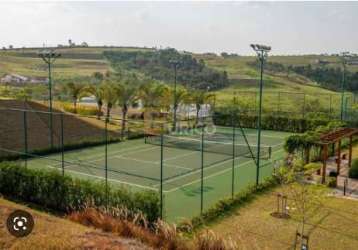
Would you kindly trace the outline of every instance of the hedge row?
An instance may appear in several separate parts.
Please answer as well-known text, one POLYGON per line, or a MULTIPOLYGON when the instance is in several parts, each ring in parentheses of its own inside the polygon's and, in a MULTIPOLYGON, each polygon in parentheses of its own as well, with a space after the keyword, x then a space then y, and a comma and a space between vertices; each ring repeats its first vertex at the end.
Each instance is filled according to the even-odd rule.
MULTIPOLYGON (((311 119, 288 117, 270 116, 264 115, 266 116, 262 116, 262 128, 268 130, 274 130, 291 132, 296 133, 302 133, 309 130, 313 130, 319 126, 324 126, 328 124, 330 120, 328 119, 311 119)), ((232 126, 232 114, 223 112, 216 111, 213 116, 214 124, 222 126, 232 126)), ((249 128, 256 128, 258 116, 256 115, 239 115, 238 118, 242 127, 249 128)))
MULTIPOLYGON (((5 161, 12 161, 20 159, 29 158, 40 156, 47 155, 54 153, 60 153, 63 149, 59 146, 54 146, 53 148, 49 148, 37 149, 30 151, 26 154, 22 152, 13 150, 16 154, 14 153, 2 156, 0 156, 0 162, 5 161)), ((84 142, 78 141, 77 143, 73 144, 65 144, 64 147, 64 151, 69 151, 79 149, 83 149, 89 147, 101 146, 102 145, 121 142, 121 138, 112 138, 110 137, 107 141, 103 140, 92 140, 82 141, 84 142)), ((4 150, 0 151, 2 154, 9 153, 4 150)))
MULTIPOLYGON (((101 183, 73 178, 67 175, 63 176, 56 171, 30 169, 19 165, 15 163, 5 162, 0 163, 0 191, 3 195, 27 202, 31 202, 38 205, 61 212, 67 212, 79 210, 88 202, 92 202, 96 206, 105 206, 107 201, 106 190, 104 183, 101 183)), ((143 212, 146 216, 149 222, 153 222, 158 218, 160 213, 159 196, 156 192, 151 191, 135 192, 131 192, 123 187, 114 188, 109 187, 108 206, 114 206, 125 207, 135 212, 143 212)))

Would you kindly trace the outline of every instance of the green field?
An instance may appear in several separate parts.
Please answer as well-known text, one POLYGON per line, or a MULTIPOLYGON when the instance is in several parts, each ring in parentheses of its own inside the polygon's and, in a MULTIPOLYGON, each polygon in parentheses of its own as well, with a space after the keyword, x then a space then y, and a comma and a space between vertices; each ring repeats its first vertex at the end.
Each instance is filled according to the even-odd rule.
MULTIPOLYGON (((163 151, 163 185, 165 216, 169 221, 177 221, 183 217, 192 217, 200 212, 201 151, 188 148, 173 146, 164 146, 163 151), (190 210, 185 210, 185 207, 190 207, 190 210)), ((146 189, 160 191, 161 155, 161 147, 156 145, 144 143, 144 139, 136 139, 108 145, 107 154, 108 180, 113 186, 124 185, 135 191, 146 189)), ((223 140, 211 148, 212 141, 208 139, 204 141, 203 165, 204 169, 204 209, 208 208, 220 199, 231 195, 233 158, 232 153, 232 141, 230 142, 228 137, 227 141, 223 140)), ((27 165, 31 168, 48 168, 62 170, 63 166, 65 173, 76 177, 100 181, 105 180, 105 145, 77 150, 64 152, 64 161, 62 161, 62 154, 53 154, 28 160, 27 165)), ((254 161, 249 157, 247 152, 242 151, 241 147, 246 146, 243 137, 237 132, 235 143, 237 155, 234 160, 235 169, 234 188, 236 192, 256 181, 256 169, 254 161)), ((270 159, 262 159, 262 167, 260 171, 260 179, 271 175, 274 160, 283 157, 283 140, 289 134, 284 132, 264 131, 262 138, 262 146, 272 146, 272 154, 270 159)), ((256 130, 246 128, 245 133, 250 145, 256 145, 256 130)), ((221 132, 225 130, 229 136, 231 129, 220 128, 221 132)), ((181 137, 192 141, 192 137, 181 137)))
MULTIPOLYGON (((306 101, 308 113, 313 106, 313 108, 325 110, 338 109, 333 112, 339 111, 340 101, 340 93, 322 88, 314 82, 302 76, 291 72, 289 73, 265 72, 264 79, 264 108, 270 112, 280 110, 278 102, 278 92, 288 92, 292 94, 285 99, 285 96, 281 100, 281 110, 288 112, 301 112, 307 109, 301 105, 306 101), (302 95, 307 94, 304 101, 302 95)), ((254 56, 243 56, 229 57, 225 58, 220 56, 203 54, 192 54, 198 60, 202 59, 208 67, 222 71, 226 70, 230 82, 230 86, 215 92, 217 106, 230 104, 235 96, 242 102, 247 102, 251 105, 257 103, 255 93, 243 93, 243 91, 258 91, 258 70, 248 64, 256 59, 254 56)), ((111 69, 110 65, 103 57, 102 53, 105 51, 127 51, 152 50, 143 48, 97 47, 92 47, 88 48, 61 48, 57 49, 63 56, 56 61, 53 69, 54 79, 54 83, 59 82, 63 79, 68 79, 80 76, 89 76, 96 72, 105 72, 111 69)), ((37 49, 20 49, 16 50, 0 51, 0 76, 5 74, 14 73, 27 76, 47 76, 47 69, 45 64, 36 55, 37 49)), ((317 59, 333 62, 337 62, 338 58, 333 56, 313 55, 304 55, 300 56, 270 56, 268 60, 271 62, 277 62, 286 66, 291 65, 295 66, 311 64, 315 65, 317 59)), ((358 71, 358 65, 347 67, 352 71, 358 71)), ((339 67, 335 64, 329 64, 333 67, 339 67)), ((312 110, 316 112, 320 112, 320 110, 312 110)), ((353 94, 347 93, 348 97, 353 94)))

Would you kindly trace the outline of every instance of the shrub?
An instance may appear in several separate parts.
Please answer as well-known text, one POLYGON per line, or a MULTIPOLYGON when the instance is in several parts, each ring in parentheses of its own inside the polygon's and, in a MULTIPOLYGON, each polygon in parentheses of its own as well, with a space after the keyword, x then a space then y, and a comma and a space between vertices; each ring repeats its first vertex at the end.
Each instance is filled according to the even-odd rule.
MULTIPOLYGON (((323 126, 328 124, 330 120, 325 118, 317 119, 311 119, 283 116, 270 116, 266 115, 262 117, 262 128, 268 130, 274 130, 291 132, 296 133, 301 133, 309 130, 313 130, 320 126, 323 126)), ((224 110, 216 110, 213 117, 215 125, 226 126, 232 126, 232 117, 231 113, 224 110)), ((238 119, 239 119, 241 126, 247 128, 257 128, 257 115, 239 115, 238 119)))
MULTIPOLYGON (((77 105, 77 114, 90 116, 94 116, 98 115, 98 111, 97 107, 86 106, 82 105, 77 105)), ((66 112, 75 113, 75 110, 72 104, 63 104, 63 108, 66 112)), ((103 113, 102 111, 100 115, 103 115, 103 113)))
MULTIPOLYGON (((42 170, 36 170, 23 167, 15 163, 4 162, 0 164, 0 193, 13 198, 37 204, 47 208, 63 212, 75 211, 83 208, 84 205, 91 201, 95 206, 104 206, 107 202, 106 189, 105 184, 91 181, 76 179, 66 175, 64 177, 56 171, 42 170)), ((109 187, 108 206, 120 206, 136 212, 142 212, 150 222, 155 221, 159 216, 160 207, 158 194, 152 191, 146 191, 133 193, 123 187, 113 188, 109 187)))
POLYGON ((358 159, 354 159, 356 160, 353 160, 351 168, 349 170, 349 177, 352 178, 358 179, 358 159))
POLYGON ((78 222, 87 226, 93 226, 107 232, 111 232, 124 237, 138 239, 142 242, 144 242, 155 249, 168 249, 184 250, 189 249, 186 243, 178 233, 175 225, 166 223, 166 222, 159 220, 150 227, 147 226, 147 221, 143 218, 141 214, 135 214, 123 209, 113 208, 115 209, 108 209, 88 206, 81 211, 71 213, 67 218, 73 221, 78 222))
POLYGON ((337 178, 335 177, 328 177, 328 179, 326 185, 331 188, 333 188, 337 187, 337 178))
POLYGON ((195 243, 196 249, 201 250, 232 250, 237 249, 237 246, 235 242, 230 239, 226 240, 213 232, 213 231, 209 230, 205 230, 205 231, 199 234, 195 237, 195 243))

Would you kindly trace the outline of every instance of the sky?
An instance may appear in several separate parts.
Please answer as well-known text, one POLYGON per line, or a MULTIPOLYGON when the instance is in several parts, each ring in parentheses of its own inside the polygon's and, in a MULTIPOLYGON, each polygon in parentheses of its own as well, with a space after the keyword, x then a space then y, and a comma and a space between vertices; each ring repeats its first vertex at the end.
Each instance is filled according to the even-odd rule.
POLYGON ((179 50, 184 50, 194 52, 213 52, 217 53, 226 52, 244 55, 253 54, 249 44, 256 43, 272 46, 272 54, 280 55, 285 54, 303 54, 336 53, 343 51, 358 53, 358 2, 172 2, 50 2, 0 2, 0 46, 31 47, 35 46, 65 44, 71 39, 77 43, 86 42, 90 45, 106 45, 152 47, 173 47, 179 50))

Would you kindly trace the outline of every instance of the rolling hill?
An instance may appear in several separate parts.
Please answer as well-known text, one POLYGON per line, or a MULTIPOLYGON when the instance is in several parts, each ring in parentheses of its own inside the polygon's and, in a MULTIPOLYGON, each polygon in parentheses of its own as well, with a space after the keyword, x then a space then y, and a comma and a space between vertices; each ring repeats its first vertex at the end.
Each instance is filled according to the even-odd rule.
MULTIPOLYGON (((153 49, 144 48, 106 47, 90 47, 86 48, 59 48, 57 49, 62 55, 55 64, 53 71, 55 81, 64 78, 69 78, 81 76, 88 76, 98 71, 105 72, 111 68, 110 63, 103 57, 103 52, 107 51, 116 52, 126 52, 153 51, 153 49)), ((253 56, 236 56, 224 57, 213 54, 191 54, 195 59, 204 61, 206 66, 221 72, 226 71, 230 84, 229 86, 216 92, 218 101, 223 100, 231 99, 236 91, 257 91, 258 69, 249 65, 257 59, 253 56)), ((47 76, 46 66, 36 55, 37 49, 18 49, 16 50, 8 50, 0 52, 0 76, 9 73, 15 73, 28 76, 47 76)), ((322 88, 310 79, 292 72, 266 72, 265 77, 265 90, 268 92, 300 92, 314 95, 319 94, 336 94, 336 92, 322 88)), ((285 66, 300 66, 310 64, 315 65, 317 60, 323 60, 333 62, 338 62, 338 57, 333 56, 315 55, 303 55, 301 56, 269 56, 269 62, 279 63, 285 66)), ((358 72, 358 65, 347 67, 351 72, 358 72)), ((330 66, 331 67, 336 67, 334 63, 330 66)))

